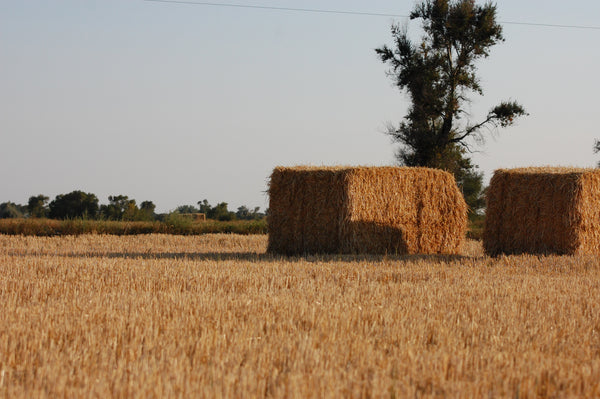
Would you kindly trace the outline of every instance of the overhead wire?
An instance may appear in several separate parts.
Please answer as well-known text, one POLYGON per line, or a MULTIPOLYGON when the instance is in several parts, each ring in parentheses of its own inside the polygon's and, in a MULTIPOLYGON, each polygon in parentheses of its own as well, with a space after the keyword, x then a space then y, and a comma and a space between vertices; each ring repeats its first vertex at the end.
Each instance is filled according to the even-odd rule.
MULTIPOLYGON (((143 0, 149 2, 196 5, 217 7, 240 8, 279 11, 313 13, 350 15, 401 18, 409 18, 409 15, 386 13, 366 12, 342 10, 322 9, 267 6, 251 4, 221 3, 195 1, 173 0, 143 0)), ((537 23, 533 22, 504 21, 498 21, 503 24, 553 28, 573 29, 600 30, 600 26, 562 24, 537 23)))

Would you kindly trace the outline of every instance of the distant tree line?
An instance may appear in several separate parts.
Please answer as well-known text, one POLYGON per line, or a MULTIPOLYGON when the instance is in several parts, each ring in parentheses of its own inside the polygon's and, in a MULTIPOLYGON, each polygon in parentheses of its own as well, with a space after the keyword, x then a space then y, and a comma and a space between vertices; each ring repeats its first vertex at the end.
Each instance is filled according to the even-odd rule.
POLYGON ((177 207, 175 211, 177 213, 183 214, 196 213, 201 213, 205 214, 207 218, 221 221, 242 220, 258 220, 263 218, 267 215, 260 211, 260 207, 256 207, 252 210, 245 206, 239 206, 236 212, 230 211, 228 209, 228 203, 224 202, 219 203, 214 207, 210 205, 206 199, 197 203, 198 207, 191 205, 185 205, 177 207))
MULTIPOLYGON (((155 204, 151 201, 143 201, 138 205, 135 199, 131 199, 125 195, 108 196, 108 204, 100 204, 96 194, 76 190, 66 194, 59 194, 51 202, 49 197, 42 194, 30 197, 26 206, 9 202, 0 203, 0 219, 11 218, 39 218, 62 219, 81 219, 127 221, 160 221, 166 219, 170 214, 155 214, 155 204)), ((211 219, 223 221, 242 220, 258 220, 267 216, 257 207, 252 210, 245 206, 240 206, 236 212, 229 211, 227 202, 222 202, 213 207, 205 200, 197 202, 198 207, 191 205, 183 205, 176 208, 171 214, 177 214, 204 213, 207 219, 211 219)))

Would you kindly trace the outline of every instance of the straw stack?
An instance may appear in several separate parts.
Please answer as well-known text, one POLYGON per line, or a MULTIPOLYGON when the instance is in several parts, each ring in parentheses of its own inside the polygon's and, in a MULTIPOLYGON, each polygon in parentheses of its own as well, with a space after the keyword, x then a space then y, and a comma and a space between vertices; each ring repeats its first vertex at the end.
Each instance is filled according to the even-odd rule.
POLYGON ((497 170, 491 180, 487 195, 486 223, 483 237, 485 250, 489 255, 531 253, 576 254, 593 254, 600 255, 600 170, 594 169, 559 168, 544 167, 497 170))
POLYGON ((467 207, 452 175, 440 170, 424 168, 373 167, 276 167, 272 173, 269 190, 270 200, 268 221, 269 229, 268 251, 287 255, 314 253, 390 253, 401 254, 434 253, 454 254, 458 252, 463 242, 467 225, 467 207))

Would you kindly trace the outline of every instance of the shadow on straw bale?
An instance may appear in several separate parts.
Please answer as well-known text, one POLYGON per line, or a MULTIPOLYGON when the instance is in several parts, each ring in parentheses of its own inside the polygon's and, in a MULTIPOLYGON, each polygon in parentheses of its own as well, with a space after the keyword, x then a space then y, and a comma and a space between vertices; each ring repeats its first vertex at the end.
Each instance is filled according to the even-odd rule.
POLYGON ((559 168, 535 168, 503 169, 495 171, 488 188, 486 218, 483 236, 484 251, 490 255, 531 253, 536 254, 600 254, 600 171, 593 169, 559 168))

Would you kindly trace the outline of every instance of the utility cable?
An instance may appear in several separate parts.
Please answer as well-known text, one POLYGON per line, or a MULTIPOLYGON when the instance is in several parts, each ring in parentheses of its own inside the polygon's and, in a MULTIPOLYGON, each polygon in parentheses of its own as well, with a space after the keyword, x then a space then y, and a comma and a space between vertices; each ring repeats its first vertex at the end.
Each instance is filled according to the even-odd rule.
MULTIPOLYGON (((367 16, 386 17, 401 18, 410 18, 406 15, 386 13, 363 12, 355 11, 320 9, 283 7, 239 4, 231 3, 218 3, 194 1, 174 0, 145 0, 143 1, 152 2, 178 4, 199 5, 217 7, 240 8, 266 10, 296 12, 352 15, 367 16)), ((600 30, 600 26, 573 25, 563 24, 553 24, 526 22, 505 21, 499 21, 500 24, 518 25, 527 26, 555 28, 572 29, 600 30)))

